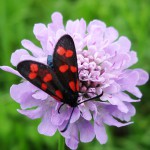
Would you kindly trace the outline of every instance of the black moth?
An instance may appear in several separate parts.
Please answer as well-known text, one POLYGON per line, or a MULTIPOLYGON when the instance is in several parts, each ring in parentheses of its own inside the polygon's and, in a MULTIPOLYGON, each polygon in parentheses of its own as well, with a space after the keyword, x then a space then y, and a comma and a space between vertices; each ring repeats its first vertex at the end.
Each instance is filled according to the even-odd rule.
POLYGON ((43 64, 35 61, 27 60, 21 62, 17 65, 17 69, 22 76, 34 85, 44 91, 48 94, 53 97, 58 101, 63 103, 59 106, 58 113, 60 109, 64 104, 67 104, 72 107, 72 111, 69 118, 68 122, 65 127, 61 132, 62 132, 66 131, 70 122, 73 113, 75 108, 76 107, 82 103, 85 102, 101 97, 103 93, 101 95, 97 95, 82 102, 78 103, 79 91, 79 78, 78 71, 77 58, 76 51, 73 39, 70 35, 63 35, 58 41, 55 47, 54 51, 53 56, 48 56, 48 65, 43 64))

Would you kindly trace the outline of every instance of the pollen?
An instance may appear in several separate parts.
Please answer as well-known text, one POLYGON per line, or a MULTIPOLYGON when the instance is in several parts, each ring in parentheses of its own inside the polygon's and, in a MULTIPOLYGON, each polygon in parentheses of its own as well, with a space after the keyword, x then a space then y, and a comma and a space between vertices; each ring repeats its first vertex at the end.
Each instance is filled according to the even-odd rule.
POLYGON ((67 50, 65 54, 66 57, 72 57, 73 55, 73 51, 71 50, 67 50))
POLYGON ((63 73, 65 73, 68 69, 69 68, 68 65, 64 64, 66 65, 62 65, 59 67, 59 71, 63 73))
POLYGON ((59 55, 63 55, 67 52, 66 51, 63 47, 59 46, 57 50, 57 52, 59 55))
POLYGON ((31 64, 30 66, 30 70, 33 72, 37 72, 38 70, 38 65, 36 64, 31 64))
POLYGON ((44 82, 48 82, 52 80, 52 75, 49 73, 45 75, 43 79, 44 82))
POLYGON ((69 84, 69 88, 70 86, 71 90, 75 92, 76 91, 75 82, 74 81, 70 81, 69 84))
POLYGON ((60 98, 61 99, 63 99, 63 96, 60 90, 56 90, 55 92, 56 96, 60 98))
POLYGON ((30 73, 29 73, 28 77, 30 77, 28 78, 32 80, 35 79, 37 77, 37 73, 33 72, 32 72, 30 73))

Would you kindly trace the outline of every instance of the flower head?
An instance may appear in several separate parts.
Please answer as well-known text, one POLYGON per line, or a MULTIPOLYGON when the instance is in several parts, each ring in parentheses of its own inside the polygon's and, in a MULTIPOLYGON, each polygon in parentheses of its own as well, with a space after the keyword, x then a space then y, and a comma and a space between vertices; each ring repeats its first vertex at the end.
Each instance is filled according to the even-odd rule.
MULTIPOLYGON (((77 149, 79 142, 91 142, 95 136, 101 144, 107 143, 107 134, 104 125, 114 126, 119 127, 131 124, 130 120, 133 115, 135 115, 135 109, 131 102, 139 102, 142 95, 138 87, 146 83, 148 79, 148 75, 143 69, 130 69, 128 68, 137 62, 136 52, 131 50, 131 43, 128 38, 124 36, 118 37, 118 33, 116 29, 112 27, 106 27, 104 22, 97 20, 93 20, 87 26, 84 19, 72 21, 72 20, 67 21, 66 28, 63 24, 62 16, 59 12, 52 13, 52 22, 46 26, 41 23, 35 25, 33 31, 37 39, 41 43, 41 48, 35 45, 30 40, 22 40, 23 49, 16 50, 12 55, 11 60, 12 65, 16 67, 18 63, 24 60, 33 60, 47 64, 48 55, 52 55, 56 44, 60 37, 65 34, 69 34, 74 40, 77 53, 78 64, 80 84, 80 91, 87 94, 80 94, 78 101, 82 102, 89 97, 93 97, 102 93, 101 102, 97 101, 90 101, 82 104, 76 107, 71 119, 68 129, 64 133, 60 132, 64 138, 67 146, 72 149, 77 149), (137 97, 136 101, 133 99, 125 92, 128 92, 137 97), (122 121, 126 121, 126 123, 122 123, 122 121)), ((21 108, 17 111, 24 115, 25 115, 32 119, 41 118, 42 120, 38 128, 39 133, 50 136, 54 135, 57 130, 61 131, 65 126, 68 121, 72 108, 66 104, 61 110, 60 115, 57 110, 61 104, 49 95, 44 92, 30 83, 29 81, 23 80, 23 82, 11 86, 10 91, 11 96, 16 102, 20 103, 21 108)), ((12 73, 22 78, 22 76, 15 70, 10 67, 2 66, 1 69, 12 73)))

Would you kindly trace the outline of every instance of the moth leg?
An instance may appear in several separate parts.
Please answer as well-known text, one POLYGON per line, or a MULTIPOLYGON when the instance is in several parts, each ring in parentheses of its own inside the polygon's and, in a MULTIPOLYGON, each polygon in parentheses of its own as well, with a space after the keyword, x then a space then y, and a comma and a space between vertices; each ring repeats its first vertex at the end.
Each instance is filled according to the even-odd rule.
POLYGON ((62 106, 66 104, 64 102, 63 104, 62 103, 58 109, 58 113, 60 114, 60 110, 62 106))

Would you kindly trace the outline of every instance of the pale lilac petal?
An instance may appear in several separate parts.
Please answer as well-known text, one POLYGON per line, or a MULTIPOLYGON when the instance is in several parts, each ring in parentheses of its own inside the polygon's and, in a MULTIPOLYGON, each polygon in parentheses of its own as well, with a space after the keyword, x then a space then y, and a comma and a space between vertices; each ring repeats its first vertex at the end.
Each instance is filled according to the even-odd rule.
POLYGON ((103 31, 105 31, 106 27, 105 23, 99 20, 94 20, 90 22, 87 28, 88 33, 89 32, 94 32, 92 31, 96 28, 99 28, 103 31))
POLYGON ((123 36, 121 36, 117 42, 120 44, 120 50, 124 52, 128 52, 129 51, 131 47, 131 43, 129 39, 127 37, 123 36))
POLYGON ((112 27, 108 27, 105 32, 105 39, 109 40, 110 43, 114 41, 118 38, 118 33, 116 29, 112 27))
POLYGON ((142 94, 140 90, 136 87, 128 87, 126 90, 137 97, 140 98, 142 97, 142 94))
POLYGON ((43 51, 46 53, 47 51, 47 45, 48 35, 48 31, 47 27, 43 24, 39 23, 40 24, 35 24, 34 26, 34 30, 33 31, 36 37, 40 42, 42 46, 43 51))
POLYGON ((130 124, 134 122, 123 123, 119 122, 115 119, 109 114, 106 114, 104 118, 103 117, 103 122, 108 125, 110 126, 114 126, 119 127, 125 126, 130 124))
POLYGON ((24 47, 25 48, 31 51, 34 56, 36 57, 40 57, 45 56, 45 54, 42 49, 32 43, 31 41, 27 40, 22 40, 22 42, 21 42, 24 47))
POLYGON ((73 150, 77 149, 79 141, 78 136, 78 131, 76 126, 74 125, 70 125, 70 138, 66 138, 65 140, 66 144, 69 148, 73 150))
POLYGON ((120 92, 120 85, 116 83, 114 83, 104 89, 103 91, 107 93, 112 94, 120 92))
POLYGON ((138 60, 137 55, 138 54, 134 51, 130 51, 130 53, 128 53, 130 56, 130 61, 127 63, 126 68, 127 68, 135 64, 135 62, 136 64, 138 60))
POLYGON ((82 117, 87 120, 91 120, 92 119, 92 115, 91 115, 90 111, 87 106, 83 105, 79 105, 79 108, 82 113, 82 117))
POLYGON ((81 20, 77 20, 73 21, 69 20, 66 25, 66 29, 67 33, 72 34, 74 36, 78 34, 82 36, 80 37, 84 36, 86 28, 85 29, 86 25, 86 23, 82 18, 81 20))
MULTIPOLYGON (((76 108, 73 113, 72 117, 70 121, 70 123, 74 123, 75 122, 79 119, 80 115, 80 110, 77 108, 76 108)), ((70 113, 71 113, 71 112, 70 111, 70 113)))
POLYGON ((43 111, 41 107, 38 107, 38 108, 31 110, 22 110, 18 109, 17 111, 22 114, 25 115, 31 119, 34 119, 41 118, 43 114, 43 111))
POLYGON ((94 124, 94 130, 96 135, 96 139, 101 143, 99 144, 105 144, 106 143, 108 138, 107 135, 104 125, 101 123, 102 124, 98 124, 96 121, 94 124))
POLYGON ((54 29, 56 31, 60 29, 63 29, 64 28, 63 23, 63 18, 61 14, 62 13, 56 12, 52 14, 53 30, 54 29))
POLYGON ((114 96, 116 95, 105 94, 100 98, 103 100, 107 101, 107 100, 113 105, 117 105, 118 109, 123 112, 126 113, 128 112, 128 109, 124 102, 123 103, 121 99, 119 99, 119 97, 114 96))
POLYGON ((12 68, 7 66, 0 66, 0 69, 5 70, 3 71, 9 72, 16 75, 20 77, 22 77, 20 73, 12 68))
POLYGON ((137 72, 133 70, 134 71, 128 70, 127 69, 124 73, 122 79, 121 77, 119 81, 118 79, 118 81, 121 86, 123 90, 127 88, 127 87, 131 87, 136 86, 139 79, 139 75, 138 72, 137 72), (134 81, 133 79, 134 77, 134 81))
POLYGON ((44 100, 48 98, 48 94, 43 91, 40 90, 38 91, 32 95, 33 98, 38 99, 44 100))
POLYGON ((149 76, 147 72, 141 69, 133 69, 138 72, 139 76, 139 79, 137 84, 138 86, 141 85, 145 84, 148 80, 149 78, 149 76))
POLYGON ((39 106, 41 104, 41 100, 37 100, 32 97, 33 91, 36 91, 37 89, 38 88, 34 88, 34 86, 28 82, 25 82, 21 83, 17 85, 12 85, 10 89, 10 94, 13 99, 17 102, 20 103, 22 109, 31 108, 37 106, 39 106), (26 88, 27 87, 29 88, 26 88))
POLYGON ((90 122, 85 120, 81 118, 78 122, 78 127, 80 134, 80 138, 81 142, 85 142, 85 143, 89 142, 93 140, 95 136, 94 129, 91 123, 90 122))
POLYGON ((41 135, 42 134, 49 136, 53 136, 55 133, 57 129, 57 127, 56 126, 52 124, 51 119, 51 110, 50 110, 46 112, 43 117, 41 122, 38 127, 38 131, 41 135))
POLYGON ((129 103, 125 103, 128 108, 129 111, 126 113, 124 113, 116 109, 113 110, 112 114, 114 117, 119 119, 123 121, 128 121, 126 122, 130 121, 131 117, 135 115, 136 111, 133 105, 129 103))
POLYGON ((37 24, 34 25, 34 30, 33 31, 36 37, 39 41, 41 41, 45 40, 45 38, 47 35, 47 29, 45 25, 41 23, 37 24))
POLYGON ((13 54, 12 52, 11 58, 11 62, 14 66, 18 66, 16 65, 21 61, 21 57, 25 55, 25 56, 29 57, 30 55, 27 51, 23 49, 18 49, 20 50, 16 50, 13 54))
POLYGON ((54 111, 52 111, 51 120, 52 123, 56 125, 62 125, 65 121, 66 119, 67 121, 71 113, 69 108, 68 110, 66 107, 67 106, 63 106, 60 111, 60 113, 58 113, 58 109, 54 111))
POLYGON ((116 94, 115 93, 115 97, 119 98, 121 101, 130 102, 140 102, 140 99, 138 99, 136 100, 131 98, 130 96, 123 92, 120 92, 116 94))

